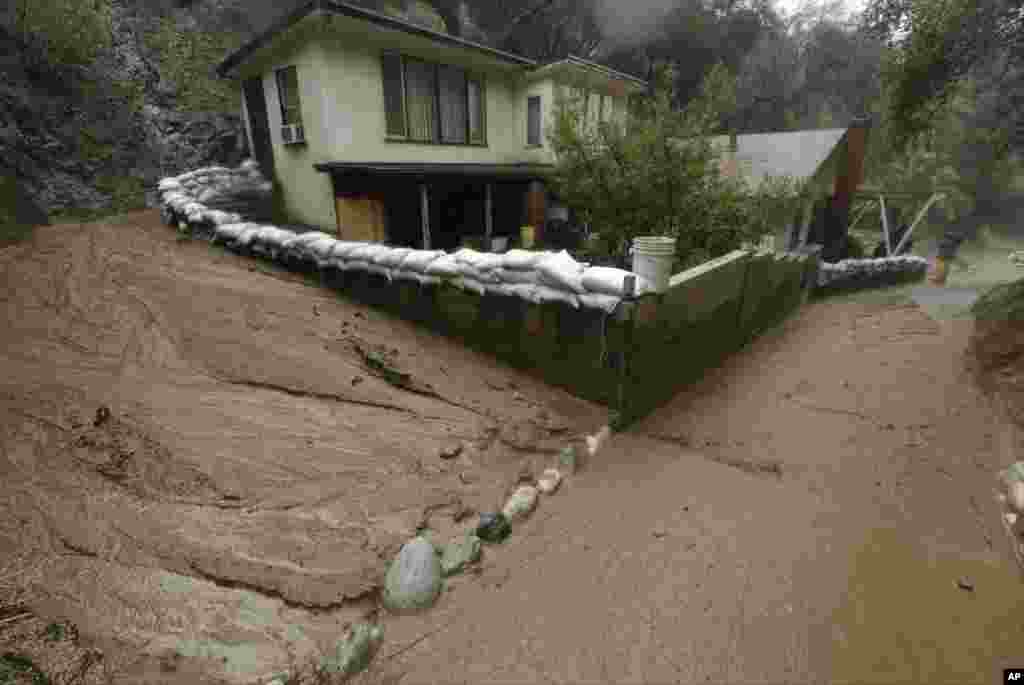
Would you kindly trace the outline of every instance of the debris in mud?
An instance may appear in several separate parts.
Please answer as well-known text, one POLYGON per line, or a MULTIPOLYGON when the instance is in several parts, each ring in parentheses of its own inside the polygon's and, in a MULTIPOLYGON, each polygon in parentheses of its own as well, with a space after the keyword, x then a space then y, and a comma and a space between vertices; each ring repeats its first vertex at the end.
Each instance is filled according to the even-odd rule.
POLYGON ((360 623, 354 626, 349 634, 345 639, 338 642, 336 654, 323 660, 322 665, 325 672, 333 674, 339 674, 343 678, 349 678, 366 669, 377 653, 383 640, 383 630, 382 626, 360 623))
POLYGON ((111 412, 109 408, 101 405, 96 411, 96 414, 93 423, 93 427, 98 427, 104 424, 111 416, 111 412))
POLYGON ((354 387, 360 383, 365 379, 361 376, 356 375, 358 376, 353 377, 351 383, 354 387))
POLYGON ((667 534, 666 530, 661 527, 657 527, 652 531, 652 535, 656 538, 664 538, 667 534))
POLYGON ((508 537, 511 532, 511 526, 503 513, 480 513, 480 522, 476 529, 476 534, 482 541, 492 543, 499 543, 508 537))
MULTIPOLYGON (((469 517, 476 513, 473 507, 460 502, 452 515, 453 521, 459 523, 469 517)), ((461 479, 461 474, 460 475, 460 481, 461 479)))
POLYGON ((538 496, 538 491, 534 486, 524 485, 517 488, 515 492, 506 503, 502 511, 505 518, 509 520, 516 520, 526 518, 533 510, 536 505, 538 496))
POLYGON ((439 456, 443 459, 452 459, 459 456, 463 450, 463 445, 459 444, 458 445, 454 445, 441 449, 439 456))
POLYGON ((574 474, 578 466, 575 447, 570 446, 563 448, 560 453, 559 460, 560 465, 570 474, 574 474))
POLYGON ((444 546, 441 561, 442 574, 446 577, 457 573, 470 564, 479 560, 481 553, 481 539, 472 532, 468 532, 462 540, 450 542, 444 546))
POLYGON ((433 605, 441 591, 442 583, 441 566, 434 547, 425 537, 416 537, 404 545, 386 575, 383 596, 383 605, 392 612, 410 611, 427 608, 433 605))
POLYGON ((561 473, 556 469, 550 468, 545 470, 538 482, 538 489, 545 494, 553 494, 557 489, 561 481, 561 473))
POLYGON ((956 581, 956 586, 960 589, 969 592, 974 592, 975 588, 974 584, 968 579, 965 578, 961 578, 956 581))

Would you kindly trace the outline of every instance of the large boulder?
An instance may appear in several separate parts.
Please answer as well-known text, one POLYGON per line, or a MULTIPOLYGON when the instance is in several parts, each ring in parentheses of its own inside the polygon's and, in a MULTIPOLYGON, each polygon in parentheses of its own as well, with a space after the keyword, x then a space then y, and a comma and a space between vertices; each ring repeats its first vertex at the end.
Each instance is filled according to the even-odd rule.
POLYGON ((428 608, 434 604, 442 588, 442 568, 434 547, 425 537, 417 537, 404 545, 386 575, 383 597, 384 607, 393 612, 411 611, 428 608))

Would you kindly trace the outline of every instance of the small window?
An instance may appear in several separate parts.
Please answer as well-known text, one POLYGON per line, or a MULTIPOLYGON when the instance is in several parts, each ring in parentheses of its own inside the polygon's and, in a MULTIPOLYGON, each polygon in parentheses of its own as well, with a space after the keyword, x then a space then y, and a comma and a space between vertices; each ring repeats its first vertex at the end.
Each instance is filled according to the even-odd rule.
POLYGON ((290 66, 276 71, 276 78, 282 118, 282 125, 302 124, 297 74, 296 66, 290 66))
POLYGON ((528 98, 527 125, 527 145, 541 145, 541 96, 531 96, 528 98))
POLYGON ((405 138, 407 134, 404 100, 404 83, 401 57, 396 54, 385 54, 382 59, 382 64, 385 108, 386 116, 386 136, 396 138, 405 138))
POLYGON ((470 77, 467 81, 467 92, 469 123, 469 142, 473 144, 486 144, 486 129, 483 81, 470 77))
POLYGON ((464 70, 456 67, 446 66, 439 66, 439 83, 441 126, 441 141, 445 143, 461 144, 466 142, 468 121, 467 106, 467 82, 464 70))

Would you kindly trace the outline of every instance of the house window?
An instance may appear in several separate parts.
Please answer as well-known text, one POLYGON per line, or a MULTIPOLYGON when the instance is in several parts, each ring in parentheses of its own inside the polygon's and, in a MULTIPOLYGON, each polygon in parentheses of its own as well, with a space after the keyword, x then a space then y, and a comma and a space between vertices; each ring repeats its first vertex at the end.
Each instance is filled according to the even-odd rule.
POLYGON ((541 96, 529 96, 527 104, 527 145, 538 146, 541 144, 541 96))
POLYGON ((387 138, 432 143, 486 145, 484 93, 482 81, 458 67, 435 64, 390 53, 382 57, 386 127, 387 138))
POLYGON ((407 134, 405 106, 404 85, 401 56, 395 54, 385 54, 382 59, 386 121, 386 134, 390 137, 405 138, 407 134))
POLYGON ((282 118, 282 125, 302 124, 296 66, 291 66, 275 71, 282 118))

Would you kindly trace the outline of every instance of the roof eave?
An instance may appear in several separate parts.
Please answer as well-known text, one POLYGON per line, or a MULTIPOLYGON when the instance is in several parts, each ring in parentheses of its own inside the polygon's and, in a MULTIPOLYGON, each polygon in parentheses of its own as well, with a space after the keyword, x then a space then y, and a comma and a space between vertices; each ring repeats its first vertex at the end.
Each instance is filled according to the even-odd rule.
POLYGON ((538 65, 534 60, 426 28, 393 17, 335 0, 309 0, 225 58, 215 70, 220 77, 230 77, 236 69, 257 51, 269 44, 281 33, 308 16, 324 15, 329 16, 339 15, 363 20, 375 25, 425 37, 437 42, 451 46, 484 53, 496 59, 508 62, 524 68, 532 68, 538 65))

